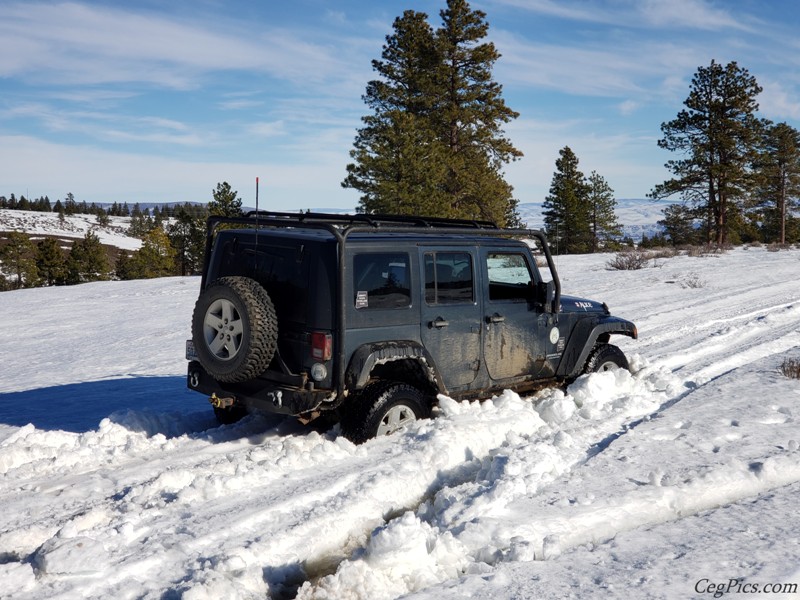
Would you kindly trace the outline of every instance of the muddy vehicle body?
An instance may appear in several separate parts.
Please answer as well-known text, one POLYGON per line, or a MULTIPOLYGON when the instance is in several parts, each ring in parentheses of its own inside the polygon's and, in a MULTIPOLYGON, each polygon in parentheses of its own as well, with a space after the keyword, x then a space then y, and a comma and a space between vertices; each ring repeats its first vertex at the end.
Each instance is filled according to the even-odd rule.
POLYGON ((541 231, 501 229, 488 222, 394 216, 271 213, 261 212, 238 218, 210 217, 201 290, 193 315, 192 340, 187 341, 188 387, 209 397, 221 422, 230 422, 253 410, 294 415, 307 422, 323 415, 341 420, 344 435, 357 442, 394 431, 415 420, 429 416, 439 393, 457 399, 480 398, 508 388, 523 393, 549 384, 569 382, 585 372, 628 366, 624 353, 608 341, 613 334, 637 337, 635 324, 611 315, 605 303, 562 295, 560 283, 545 237, 541 231), (550 277, 543 277, 531 247, 536 247, 550 277))

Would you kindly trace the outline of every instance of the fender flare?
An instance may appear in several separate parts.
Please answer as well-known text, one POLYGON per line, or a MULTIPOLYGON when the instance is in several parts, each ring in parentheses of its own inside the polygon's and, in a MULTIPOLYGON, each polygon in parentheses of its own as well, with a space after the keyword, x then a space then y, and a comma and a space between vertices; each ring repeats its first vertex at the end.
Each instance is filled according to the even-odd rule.
POLYGON ((412 360, 419 363, 428 381, 441 393, 447 393, 434 360, 427 350, 418 342, 405 340, 407 341, 389 341, 364 344, 353 352, 345 374, 345 380, 346 388, 351 391, 363 389, 369 381, 371 372, 377 365, 398 360, 412 360))
POLYGON ((583 319, 576 324, 571 334, 558 368, 557 375, 562 378, 569 379, 576 377, 580 374, 587 359, 598 341, 603 337, 602 342, 606 342, 611 334, 625 335, 634 339, 638 339, 638 332, 634 323, 617 317, 606 316, 583 319))

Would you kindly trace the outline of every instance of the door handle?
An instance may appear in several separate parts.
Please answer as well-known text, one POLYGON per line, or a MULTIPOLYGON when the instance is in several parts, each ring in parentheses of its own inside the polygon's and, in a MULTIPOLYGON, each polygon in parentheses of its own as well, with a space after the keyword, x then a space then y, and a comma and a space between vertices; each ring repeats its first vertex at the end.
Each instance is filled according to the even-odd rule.
POLYGON ((505 317, 500 315, 497 313, 494 314, 486 317, 486 322, 489 323, 501 323, 505 321, 505 317))
POLYGON ((437 317, 436 319, 430 322, 429 323, 429 327, 432 328, 438 328, 438 329, 449 326, 449 322, 447 320, 440 318, 442 317, 437 317))

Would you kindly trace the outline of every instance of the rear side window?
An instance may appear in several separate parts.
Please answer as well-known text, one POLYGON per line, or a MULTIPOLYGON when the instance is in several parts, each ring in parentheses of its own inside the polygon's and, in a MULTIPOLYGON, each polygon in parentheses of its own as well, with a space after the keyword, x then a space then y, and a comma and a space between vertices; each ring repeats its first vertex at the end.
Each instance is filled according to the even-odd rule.
POLYGON ((425 293, 426 303, 430 305, 443 304, 472 303, 474 296, 474 284, 471 254, 464 252, 436 252, 434 253, 426 253, 424 257, 425 269, 425 293))
POLYGON ((386 309, 407 307, 411 305, 409 255, 405 253, 370 253, 354 255, 353 277, 355 294, 354 303, 356 309, 386 309))

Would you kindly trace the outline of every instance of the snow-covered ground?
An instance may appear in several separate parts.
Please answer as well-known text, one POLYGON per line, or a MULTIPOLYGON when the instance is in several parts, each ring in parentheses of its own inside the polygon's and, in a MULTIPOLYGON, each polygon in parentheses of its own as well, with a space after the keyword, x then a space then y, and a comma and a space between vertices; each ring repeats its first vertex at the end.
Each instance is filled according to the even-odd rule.
POLYGON ((131 221, 129 217, 110 217, 109 225, 102 226, 97 223, 97 219, 95 215, 80 214, 65 216, 63 222, 56 213, 47 213, 35 211, 23 211, 7 209, 0 209, 0 231, 23 231, 35 239, 43 237, 47 235, 56 237, 64 241, 65 248, 69 248, 75 239, 83 238, 87 232, 92 231, 97 235, 101 243, 113 246, 130 251, 139 249, 142 243, 140 239, 127 235, 127 230, 131 221))
POLYGON ((199 279, 179 278, 22 290, 0 294, 7 325, 0 330, 0 576, 1 598, 417 598, 626 598, 756 597, 795 598, 800 584, 800 534, 797 523, 800 488, 800 382, 779 374, 784 358, 800 359, 800 250, 770 252, 763 248, 740 248, 719 256, 666 258, 641 271, 608 271, 609 255, 559 257, 558 263, 564 291, 606 301, 614 313, 638 323, 640 340, 617 339, 631 360, 633 370, 583 376, 565 391, 550 389, 524 399, 510 392, 480 402, 460 403, 441 397, 438 416, 396 436, 354 446, 333 430, 321 433, 278 418, 252 416, 233 426, 217 427, 203 397, 185 390, 183 353, 199 279))

